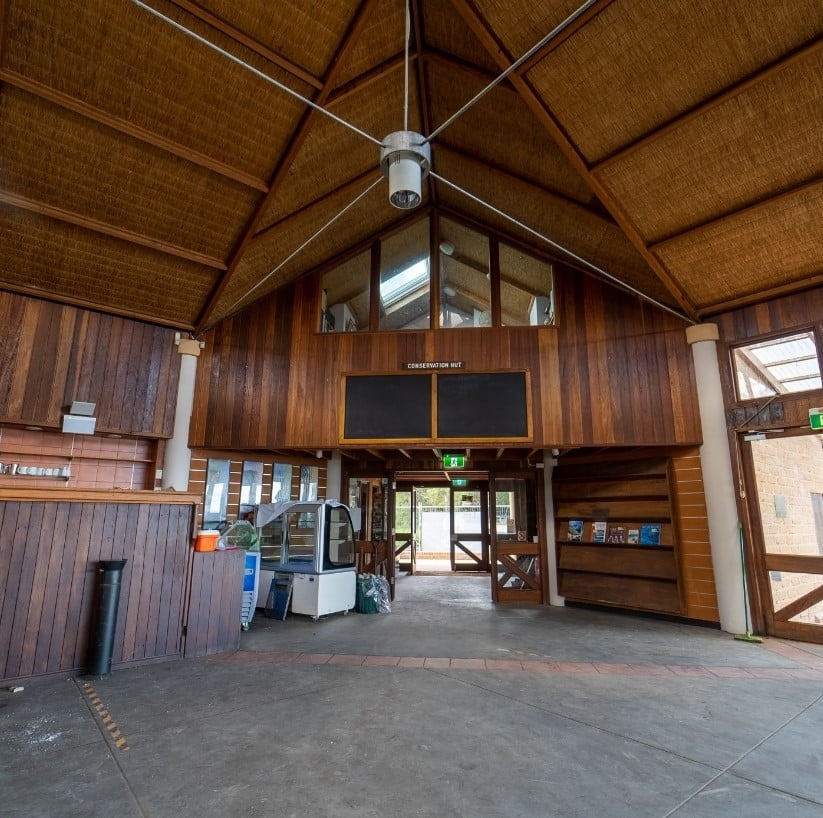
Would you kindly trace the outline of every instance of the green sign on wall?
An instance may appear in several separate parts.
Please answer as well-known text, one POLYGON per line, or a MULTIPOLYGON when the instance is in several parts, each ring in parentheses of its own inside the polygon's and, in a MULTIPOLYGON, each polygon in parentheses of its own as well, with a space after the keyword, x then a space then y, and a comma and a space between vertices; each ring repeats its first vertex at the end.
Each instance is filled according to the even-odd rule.
POLYGON ((443 467, 446 469, 461 469, 465 468, 465 455, 459 454, 447 454, 443 453, 443 467))
POLYGON ((814 408, 809 410, 810 424, 811 428, 817 430, 823 430, 823 408, 814 408))

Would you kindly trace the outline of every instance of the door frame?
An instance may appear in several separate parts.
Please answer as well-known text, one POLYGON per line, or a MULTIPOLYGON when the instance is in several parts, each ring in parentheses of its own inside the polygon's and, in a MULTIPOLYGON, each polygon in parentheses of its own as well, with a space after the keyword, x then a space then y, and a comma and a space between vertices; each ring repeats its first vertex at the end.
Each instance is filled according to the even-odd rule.
POLYGON ((449 542, 451 567, 453 572, 466 571, 491 572, 491 538, 489 509, 490 481, 486 480, 469 481, 467 486, 458 487, 449 484, 450 514, 450 530, 449 542), (455 492, 480 492, 480 520, 480 533, 472 533, 465 537, 458 537, 455 531, 455 492), (474 554, 460 544, 460 538, 472 542, 479 541, 481 549, 479 561, 474 554), (458 564, 455 559, 456 555, 456 546, 476 564, 467 563, 458 564))

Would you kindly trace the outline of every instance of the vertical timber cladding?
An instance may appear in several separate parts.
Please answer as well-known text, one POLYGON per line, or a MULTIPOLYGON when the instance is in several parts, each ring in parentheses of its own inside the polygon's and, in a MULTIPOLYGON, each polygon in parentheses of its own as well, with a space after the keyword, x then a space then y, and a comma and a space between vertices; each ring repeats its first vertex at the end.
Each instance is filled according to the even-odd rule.
POLYGON ((528 372, 515 372, 396 374, 349 374, 343 377, 343 414, 341 426, 341 440, 346 442, 383 441, 425 441, 460 440, 487 441, 531 439, 531 396, 528 372))

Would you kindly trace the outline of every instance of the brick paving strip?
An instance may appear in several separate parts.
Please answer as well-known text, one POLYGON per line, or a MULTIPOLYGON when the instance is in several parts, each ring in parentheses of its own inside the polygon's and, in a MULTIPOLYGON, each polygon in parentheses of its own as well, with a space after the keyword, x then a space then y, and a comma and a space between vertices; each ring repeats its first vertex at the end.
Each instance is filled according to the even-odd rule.
POLYGON ((322 665, 417 668, 436 670, 522 671, 549 674, 587 673, 604 675, 721 678, 742 678, 800 680, 823 680, 823 659, 800 649, 767 639, 766 649, 802 666, 798 667, 756 667, 579 662, 443 657, 407 657, 375 655, 258 651, 242 651, 210 658, 221 661, 284 663, 322 665))

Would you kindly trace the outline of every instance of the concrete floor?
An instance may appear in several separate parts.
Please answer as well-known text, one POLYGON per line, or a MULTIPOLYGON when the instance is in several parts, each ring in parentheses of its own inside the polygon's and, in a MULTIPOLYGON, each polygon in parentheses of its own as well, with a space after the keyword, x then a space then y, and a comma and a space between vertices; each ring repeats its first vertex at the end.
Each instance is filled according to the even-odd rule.
POLYGON ((333 616, 317 622, 293 615, 283 622, 256 616, 237 654, 115 670, 108 679, 52 678, 27 681, 23 693, 0 692, 0 814, 6 818, 117 816, 163 818, 226 816, 326 817, 417 816, 561 816, 670 816, 823 817, 823 647, 769 640, 761 646, 742 642, 716 630, 606 612, 533 606, 495 607, 489 602, 488 577, 401 577, 392 614, 333 616))

